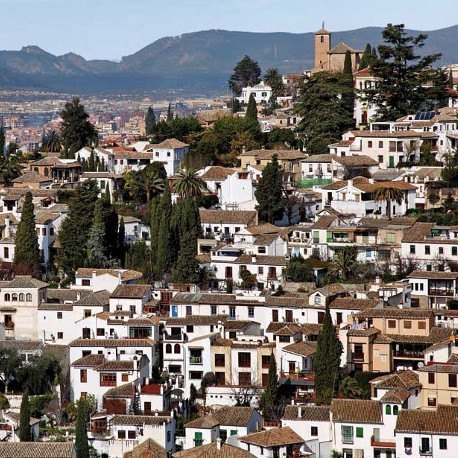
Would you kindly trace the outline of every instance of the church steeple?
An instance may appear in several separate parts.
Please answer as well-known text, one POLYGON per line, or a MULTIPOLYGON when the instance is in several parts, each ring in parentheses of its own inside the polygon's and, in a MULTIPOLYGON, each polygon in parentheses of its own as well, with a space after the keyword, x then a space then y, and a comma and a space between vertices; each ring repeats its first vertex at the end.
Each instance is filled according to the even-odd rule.
POLYGON ((324 28, 324 20, 322 23, 322 28, 315 33, 315 69, 327 70, 327 66, 329 58, 328 52, 331 48, 331 33, 324 28))

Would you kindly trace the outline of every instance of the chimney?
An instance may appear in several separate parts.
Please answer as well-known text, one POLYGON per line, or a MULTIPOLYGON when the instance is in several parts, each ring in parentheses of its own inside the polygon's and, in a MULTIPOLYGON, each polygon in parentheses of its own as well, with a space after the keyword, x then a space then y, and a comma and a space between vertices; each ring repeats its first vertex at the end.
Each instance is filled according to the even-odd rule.
MULTIPOLYGON (((78 292, 77 291, 76 296, 77 301, 79 301, 81 298, 81 294, 82 293, 78 292)), ((60 284, 59 285, 60 287, 60 284)))
POLYGON ((301 419, 302 419, 302 406, 298 406, 298 418, 301 419))
POLYGON ((217 450, 221 450, 222 442, 221 438, 218 438, 216 441, 216 446, 217 450))
POLYGON ((242 154, 246 152, 246 150, 245 146, 242 146, 242 154))
POLYGON ((10 222, 9 218, 5 218, 5 235, 4 233, 5 238, 9 238, 10 236, 10 222))
POLYGON ((380 276, 377 275, 375 278, 375 282, 378 286, 380 283, 380 276))
POLYGON ((257 259, 256 255, 254 253, 252 256, 252 263, 256 263, 257 259))
POLYGON ((121 285, 122 283, 121 275, 121 271, 119 269, 118 272, 118 285, 121 285))
POLYGON ((145 380, 145 384, 144 382, 145 385, 149 385, 150 381, 149 377, 146 377, 145 380))

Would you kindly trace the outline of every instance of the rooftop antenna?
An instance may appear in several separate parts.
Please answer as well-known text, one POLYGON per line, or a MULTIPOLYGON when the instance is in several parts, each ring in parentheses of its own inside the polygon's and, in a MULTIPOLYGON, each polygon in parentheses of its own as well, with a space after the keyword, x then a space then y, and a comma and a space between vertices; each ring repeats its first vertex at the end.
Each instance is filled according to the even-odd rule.
POLYGON ((324 29, 325 23, 324 19, 322 22, 322 29, 324 29))

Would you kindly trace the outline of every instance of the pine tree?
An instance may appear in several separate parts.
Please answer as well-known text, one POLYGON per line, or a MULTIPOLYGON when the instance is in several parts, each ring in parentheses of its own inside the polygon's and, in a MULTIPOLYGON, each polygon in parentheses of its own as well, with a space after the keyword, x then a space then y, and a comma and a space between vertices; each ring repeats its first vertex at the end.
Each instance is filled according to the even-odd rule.
POLYGON ((275 419, 276 415, 275 414, 276 407, 278 403, 278 394, 279 384, 277 371, 277 367, 275 357, 272 351, 270 358, 268 377, 267 385, 265 390, 261 397, 260 404, 260 408, 265 419, 275 419))
POLYGON ((15 237, 15 249, 14 264, 17 265, 27 266, 34 275, 39 275, 41 267, 41 260, 35 221, 34 208, 31 192, 27 192, 24 202, 20 221, 18 225, 15 237))
POLYGON ((249 100, 246 111, 245 118, 245 119, 253 121, 257 121, 257 107, 255 99, 252 93, 249 98, 249 100))
POLYGON ((89 448, 87 431, 86 426, 86 409, 83 401, 80 399, 78 402, 77 411, 77 415, 75 433, 75 442, 76 454, 77 458, 89 458, 89 448))
POLYGON ((30 426, 30 407, 28 393, 24 391, 22 398, 20 409, 20 413, 19 436, 19 440, 22 442, 28 442, 32 440, 30 426))
POLYGON ((267 164, 259 181, 255 194, 258 203, 256 207, 259 214, 259 219, 264 222, 274 223, 277 220, 282 218, 284 209, 283 182, 283 173, 279 166, 277 154, 272 156, 272 161, 267 164))
POLYGON ((121 216, 120 224, 119 222, 118 239, 117 245, 118 253, 118 257, 120 261, 121 267, 125 267, 126 257, 126 251, 125 230, 125 225, 124 220, 121 216))
POLYGON ((315 389, 317 393, 317 398, 316 403, 319 405, 329 405, 332 399, 340 365, 340 360, 342 352, 342 345, 337 337, 335 329, 333 325, 330 313, 329 306, 326 306, 323 327, 318 336, 317 349, 313 365, 315 380, 315 389))
POLYGON ((372 49, 371 44, 367 43, 363 54, 360 61, 359 70, 362 70, 368 67, 372 56, 372 49))
POLYGON ((153 134, 154 125, 156 124, 156 118, 153 106, 151 104, 148 109, 145 118, 145 130, 147 135, 149 135, 153 134))
POLYGON ((171 225, 172 207, 171 196, 169 187, 167 186, 163 195, 157 212, 160 218, 158 234, 158 239, 155 270, 158 276, 160 277, 169 272, 173 264, 173 248, 171 245, 171 236, 170 229, 171 225))
POLYGON ((352 64, 351 52, 349 51, 348 50, 345 54, 345 58, 344 62, 343 73, 348 75, 352 75, 353 71, 352 64))
POLYGON ((174 119, 174 115, 172 111, 171 103, 169 103, 167 112, 167 116, 166 120, 168 124, 170 122, 174 119))
POLYGON ((108 260, 106 255, 105 238, 105 225, 103 217, 103 202, 100 198, 95 205, 93 222, 89 231, 89 235, 87 243, 87 262, 89 267, 98 268, 102 268, 107 266, 108 260))
POLYGON ((240 96, 242 91, 242 87, 252 86, 259 84, 261 75, 261 69, 258 63, 249 57, 250 56, 245 55, 236 65, 233 70, 233 73, 230 78, 228 83, 230 89, 235 96, 240 96))

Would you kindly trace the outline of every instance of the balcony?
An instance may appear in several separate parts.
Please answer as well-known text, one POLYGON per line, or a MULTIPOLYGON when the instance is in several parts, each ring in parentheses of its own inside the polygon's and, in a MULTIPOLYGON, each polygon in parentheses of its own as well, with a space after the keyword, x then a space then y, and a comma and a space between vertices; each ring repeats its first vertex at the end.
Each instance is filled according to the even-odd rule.
POLYGON ((371 445, 372 447, 389 448, 394 448, 396 447, 396 443, 391 439, 378 438, 374 438, 372 435, 371 440, 371 445))
POLYGON ((424 448, 420 447, 419 450, 419 455, 422 456, 432 456, 432 450, 429 448, 424 448))
POLYGON ((185 336, 185 335, 181 333, 179 334, 163 334, 163 336, 164 340, 169 341, 180 341, 184 340, 185 336))
POLYGON ((364 362, 365 357, 364 354, 365 353, 355 352, 353 353, 352 354, 352 361, 355 362, 364 362))
POLYGON ((203 360, 202 356, 190 356, 189 361, 190 364, 193 365, 201 365, 203 364, 203 360))
POLYGON ((397 350, 393 351, 393 356, 394 358, 413 359, 423 359, 424 357, 424 351, 416 350, 400 350, 396 351, 397 350))
POLYGON ((455 292, 453 289, 441 288, 429 288, 428 293, 428 295, 433 296, 455 297, 455 292))

